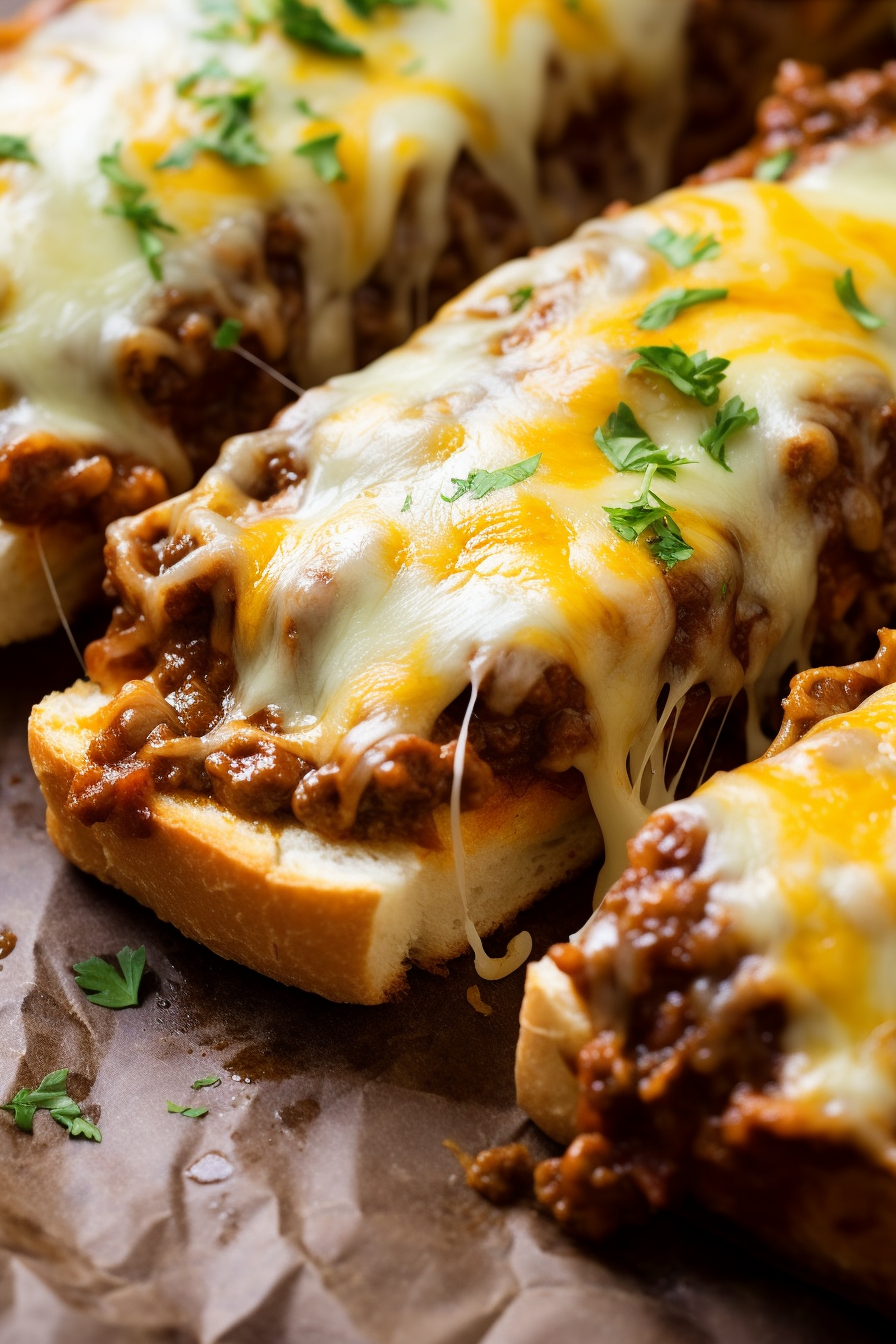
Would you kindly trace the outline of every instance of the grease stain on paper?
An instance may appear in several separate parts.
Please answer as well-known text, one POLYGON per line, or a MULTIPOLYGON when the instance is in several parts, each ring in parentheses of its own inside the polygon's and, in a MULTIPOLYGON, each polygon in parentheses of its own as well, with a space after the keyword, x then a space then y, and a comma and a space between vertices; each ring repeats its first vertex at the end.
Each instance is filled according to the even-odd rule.
POLYGON ((313 1098, 305 1098, 294 1103, 283 1106, 277 1111, 277 1115, 284 1127, 290 1131, 298 1132, 300 1138, 304 1137, 304 1133, 321 1112, 320 1102, 313 1098))

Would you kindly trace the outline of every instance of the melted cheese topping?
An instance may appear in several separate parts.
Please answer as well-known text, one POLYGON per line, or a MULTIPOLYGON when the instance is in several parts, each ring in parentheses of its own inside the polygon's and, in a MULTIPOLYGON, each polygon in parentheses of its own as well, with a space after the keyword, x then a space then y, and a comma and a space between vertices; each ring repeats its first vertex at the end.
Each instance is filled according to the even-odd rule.
MULTIPOLYGON (((558 206, 563 192, 544 194, 536 175, 536 140, 541 128, 593 107, 597 89, 621 81, 633 96, 630 139, 644 159, 645 185, 655 190, 666 168, 662 142, 674 133, 681 80, 680 44, 688 0, 516 0, 451 0, 450 6, 380 7, 365 21, 343 0, 321 0, 320 8, 339 32, 364 50, 363 60, 334 57, 285 39, 277 21, 266 24, 254 43, 210 41, 200 36, 221 18, 192 0, 85 0, 41 29, 17 52, 0 77, 0 133, 26 137, 38 164, 0 162, 0 406, 0 429, 7 437, 36 426, 115 450, 139 451, 182 487, 190 480, 187 464, 171 433, 149 422, 118 385, 114 369, 120 342, 146 322, 154 286, 131 224, 103 212, 116 199, 97 162, 120 143, 124 170, 147 187, 147 198, 178 233, 163 234, 165 281, 185 292, 220 291, 219 258, 261 246, 266 213, 285 208, 302 233, 308 319, 308 377, 314 381, 352 363, 351 293, 389 252, 400 201, 409 182, 415 181, 419 235, 412 263, 392 282, 408 304, 422 291, 447 238, 445 203, 450 172, 465 150, 504 191, 538 240, 563 236, 570 224, 558 206), (263 81, 250 124, 270 159, 264 167, 234 167, 213 154, 200 153, 191 168, 157 170, 156 162, 187 138, 208 131, 209 113, 176 92, 175 84, 215 57, 236 77, 263 81), (336 130, 347 180, 325 183, 295 147, 336 130), (649 169, 646 130, 664 112, 665 132, 653 127, 649 169), (299 96, 315 111, 313 120, 296 108, 299 96)), ((264 327, 265 295, 250 285, 246 302, 264 327)))
MULTIPOLYGON (((819 439, 813 402, 879 404, 891 397, 896 335, 896 240, 892 223, 867 219, 800 187, 736 182, 670 193, 618 220, 595 222, 565 244, 500 269, 469 290, 400 351, 305 396, 268 436, 234 440, 197 488, 171 506, 171 531, 188 532, 203 544, 161 577, 133 575, 131 597, 161 626, 168 591, 214 566, 234 575, 236 683, 230 719, 276 704, 299 752, 312 761, 358 761, 372 744, 395 731, 428 735, 438 714, 470 683, 474 662, 481 674, 514 651, 517 700, 552 658, 568 665, 586 688, 595 726, 595 745, 570 762, 582 770, 607 843, 607 881, 625 866, 624 842, 668 793, 663 781, 661 730, 692 686, 706 682, 713 697, 730 697, 746 686, 753 704, 803 652, 814 595, 821 531, 803 488, 786 473, 788 447, 819 439), (633 500, 641 477, 617 472, 595 445, 592 433, 624 399, 654 441, 688 460, 675 481, 656 482, 695 554, 673 573, 698 594, 701 614, 685 666, 667 656, 678 619, 669 577, 644 544, 621 540, 604 510, 633 500), (655 376, 628 373, 634 344, 671 342, 732 360, 719 404, 736 394, 759 411, 759 423, 729 441, 727 473, 697 445, 716 414, 655 376), (260 508, 246 496, 260 452, 285 441, 308 469, 306 485, 260 508), (641 333, 634 323, 649 301, 681 284, 728 287, 729 299, 690 308, 664 332, 641 333), (717 236, 719 256, 675 273, 646 242, 661 227, 717 236), (540 452, 542 460, 531 479, 484 496, 446 503, 452 479, 513 464, 540 452), (865 301, 891 325, 869 334, 839 305, 832 283, 849 265, 865 301), (746 671, 729 646, 735 618, 752 622, 746 671), (530 286, 534 296, 516 313, 508 296, 530 286), (660 725, 655 705, 669 687, 660 725)), ((124 556, 130 524, 112 527, 124 556)), ((868 443, 867 477, 882 450, 868 443)))
POLYGON ((896 707, 896 686, 872 695, 858 710, 825 721, 781 755, 715 777, 690 800, 670 809, 700 817, 710 834, 698 876, 712 881, 711 897, 732 915, 736 929, 752 951, 736 978, 745 985, 757 982, 787 1003, 786 1059, 779 1090, 829 1127, 853 1134, 896 1168, 896 707))

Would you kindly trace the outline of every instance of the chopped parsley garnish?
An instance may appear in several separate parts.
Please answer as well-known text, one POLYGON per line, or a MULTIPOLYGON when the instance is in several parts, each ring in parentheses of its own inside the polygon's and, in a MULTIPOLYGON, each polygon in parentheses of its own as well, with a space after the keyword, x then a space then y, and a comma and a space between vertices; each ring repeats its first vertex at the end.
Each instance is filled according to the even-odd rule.
POLYGON ((126 946, 116 955, 121 970, 120 974, 107 962, 96 956, 73 966, 76 982, 92 1003, 108 1008, 119 1009, 137 1005, 139 1001, 139 988, 145 965, 145 947, 141 946, 135 952, 126 946))
POLYGON ((299 97, 295 101, 294 107, 305 116, 311 119, 319 119, 319 114, 312 108, 307 100, 303 97, 299 97))
POLYGON ((200 1106, 192 1107, 185 1107, 168 1100, 166 1104, 168 1113, 180 1114, 188 1118, 200 1118, 208 1113, 208 1108, 200 1106))
POLYGON ((767 182, 774 182, 780 180, 796 158, 795 150, 785 149, 770 157, 763 159, 757 164, 753 175, 755 179, 767 182))
POLYGON ((449 8, 446 0, 345 0, 352 10, 361 17, 368 18, 379 8, 383 6, 394 8, 412 8, 425 4, 444 11, 449 8))
POLYGON ((721 357, 709 358, 705 349, 689 357, 679 345, 667 346, 635 347, 639 358, 627 369, 629 374, 642 369, 666 378, 683 394, 695 398, 708 407, 719 399, 719 384, 725 379, 725 370, 730 366, 730 361, 721 357))
POLYGON ((670 456, 666 450, 658 447, 637 422, 631 409, 626 403, 621 402, 616 411, 610 414, 605 424, 594 432, 594 440, 618 471, 627 472, 643 471, 652 464, 656 466, 656 474, 674 480, 678 466, 690 465, 689 459, 670 456))
POLYGON ((293 41, 309 46, 333 56, 346 57, 360 57, 364 54, 362 49, 345 37, 329 23, 318 7, 304 3, 300 0, 280 0, 280 21, 284 34, 293 41))
POLYGON ((733 396, 716 414, 714 425, 699 436, 698 443, 706 450, 710 457, 728 471, 732 470, 726 461, 725 452, 727 440, 742 429, 756 425, 760 419, 757 408, 746 409, 743 400, 738 396, 733 396))
POLYGON ((662 226, 648 241, 648 246, 659 253, 676 269, 683 269, 702 260, 710 260, 715 258, 721 253, 721 245, 712 233, 702 239, 696 230, 688 235, 680 235, 667 226, 662 226))
POLYGON ((479 469, 470 472, 467 478, 452 478, 452 482, 457 488, 452 496, 440 496, 446 503, 453 503, 466 494, 477 500, 492 492, 521 482, 532 476, 538 467, 542 454, 539 453, 521 462, 491 471, 479 469))
POLYGON ((71 1138, 80 1136, 101 1143, 101 1134, 98 1127, 82 1115, 80 1106, 68 1096, 66 1086, 68 1069, 60 1069, 45 1076, 36 1090, 21 1088, 11 1100, 0 1108, 13 1114, 17 1127, 24 1132, 32 1133, 34 1115, 38 1109, 47 1110, 55 1121, 68 1131, 71 1138))
POLYGON ((348 176, 338 158, 337 147, 342 132, 333 132, 316 137, 295 148, 294 153, 309 160, 315 173, 320 180, 326 183, 347 180, 348 176))
POLYGON ((263 26, 273 17, 274 5, 263 0, 248 0, 242 5, 236 0, 199 0, 199 11, 212 21, 212 26, 195 34, 205 40, 220 42, 231 41, 247 44, 255 43, 263 26))
POLYGON ((155 206, 144 199, 147 189, 143 184, 127 175, 120 163, 120 145, 116 145, 112 152, 99 158, 99 168, 115 189, 119 203, 104 208, 104 213, 125 219, 135 227, 141 252, 146 260, 151 273, 156 280, 161 280, 163 275, 160 257, 164 249, 161 241, 156 235, 156 231, 177 232, 175 228, 160 217, 155 206))
POLYGON ((403 513, 409 511, 412 506, 412 495, 409 491, 406 495, 401 511, 403 513))
POLYGON ((423 57, 417 57, 408 62, 407 64, 399 68, 399 73, 404 76, 408 77, 419 72, 423 67, 425 62, 423 57))
POLYGON ((637 327, 646 330, 659 330, 669 325, 686 309, 700 304, 728 298, 728 288, 703 288, 687 289, 680 286, 666 292, 648 306, 637 321, 637 327))
POLYGON ((258 142, 250 123, 255 100, 265 87, 261 81, 236 78, 216 58, 176 83, 176 90, 180 96, 187 97, 198 107, 211 115, 212 123, 206 134, 186 139, 155 164, 156 169, 189 168, 200 151, 214 154, 237 167, 264 165, 268 160, 267 153, 258 142), (197 87, 210 81, 222 83, 230 86, 206 93, 196 92, 197 87))
POLYGON ((654 557, 670 568, 688 559, 693 553, 693 548, 684 541, 680 530, 671 516, 676 510, 656 495, 651 487, 657 468, 651 465, 646 472, 641 492, 629 506, 604 507, 613 530, 624 540, 635 543, 645 531, 653 534, 647 539, 649 548, 654 557))
POLYGON ((213 347, 218 350, 229 350, 235 347, 239 341, 243 330, 243 321, 233 318, 226 318, 216 332, 212 341, 213 347))
POLYGON ((534 287, 530 285, 520 287, 508 296, 512 312, 516 313, 532 298, 534 291, 534 287))
POLYGON ((8 134, 0 134, 0 160, 11 160, 36 164, 37 160, 30 149, 27 138, 8 134))
POLYGON ((191 1085, 192 1089, 196 1090, 204 1088, 218 1086, 221 1082, 221 1078, 216 1075, 210 1075, 193 1081, 191 1085))
MULTIPOLYGON (((410 8, 415 7, 424 2, 424 0, 346 0, 346 2, 353 11, 361 17, 366 18, 371 16, 377 8, 386 5, 395 8, 410 8)), ((437 7, 443 7, 440 3, 437 7)))
POLYGON ((225 80, 232 80, 231 73, 217 57, 212 57, 199 69, 192 72, 175 82, 175 89, 179 96, 189 96, 199 82, 210 79, 225 80))
POLYGON ((866 330, 875 330, 887 325, 886 320, 871 312, 858 296, 855 286, 852 268, 848 268, 842 277, 834 278, 834 288, 837 296, 845 310, 866 330))

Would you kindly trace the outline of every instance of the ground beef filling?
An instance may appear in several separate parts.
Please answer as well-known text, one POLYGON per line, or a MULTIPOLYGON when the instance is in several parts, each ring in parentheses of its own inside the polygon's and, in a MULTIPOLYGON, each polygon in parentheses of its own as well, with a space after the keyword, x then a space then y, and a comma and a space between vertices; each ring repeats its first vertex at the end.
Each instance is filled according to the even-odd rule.
POLYGON ((129 457, 118 458, 64 442, 47 433, 35 433, 0 447, 0 520, 21 526, 40 527, 64 521, 82 521, 88 523, 92 530, 102 530, 115 518, 140 512, 165 498, 169 493, 167 481, 160 472, 129 457))
POLYGON ((896 123, 896 62, 889 62, 880 70, 858 70, 838 80, 828 81, 822 67, 786 59, 781 65, 770 96, 761 103, 756 119, 757 133, 745 147, 700 172, 693 181, 710 182, 736 177, 751 178, 760 162, 786 151, 793 156, 782 176, 789 177, 826 158, 833 143, 842 142, 868 143, 891 133, 896 123))
POLYGON ((784 1014, 781 1003, 756 996, 730 1000, 724 1011, 713 1007, 714 994, 739 966, 745 951, 722 910, 711 902, 707 885, 695 877, 706 838, 700 823, 659 813, 630 844, 631 867, 606 898, 600 918, 615 921, 620 944, 587 955, 578 947, 564 944, 550 953, 587 1001, 598 984, 611 1023, 581 1051, 578 1063, 580 1094, 576 1138, 562 1157, 540 1163, 535 1172, 536 1196, 565 1226, 596 1239, 665 1205, 691 1186, 693 1169, 736 1100, 760 1093, 776 1076, 784 1014))
POLYGON ((776 67, 784 58, 799 55, 803 60, 821 62, 836 74, 879 62, 896 54, 887 16, 873 5, 855 4, 848 0, 695 0, 688 35, 689 69, 686 121, 677 149, 674 180, 702 170, 706 164, 745 142, 750 135, 757 103, 767 90, 776 67))
MULTIPOLYGON (((147 316, 147 327, 122 345, 118 370, 124 388, 142 404, 151 418, 171 429, 198 475, 216 460, 223 441, 234 435, 264 429, 279 410, 294 398, 291 392, 271 376, 233 352, 214 349, 213 336, 223 320, 241 309, 235 299, 232 311, 222 311, 220 298, 212 294, 185 293, 170 287, 161 294, 147 316)), ((276 351, 248 324, 239 344, 284 374, 293 377, 305 321, 304 278, 300 257, 301 239, 298 229, 285 214, 274 214, 268 221, 262 250, 247 249, 242 259, 229 251, 227 259, 236 297, 248 286, 269 296, 274 311, 276 351)))
MULTIPOLYGON (((151 794, 185 790, 207 793, 240 816, 265 816, 290 813, 309 829, 333 839, 410 840, 429 847, 440 844, 432 812, 450 800, 459 727, 467 702, 462 696, 438 718, 431 740, 403 733, 377 743, 350 769, 336 760, 318 767, 298 755, 281 735, 282 722, 273 707, 243 723, 227 723, 221 746, 205 754, 199 740, 223 725, 234 674, 230 658, 215 649, 209 630, 213 594, 203 594, 190 613, 172 624, 163 642, 151 655, 142 641, 141 620, 119 608, 107 635, 87 650, 90 674, 101 684, 122 686, 123 707, 90 745, 90 764, 72 780, 67 807, 85 825, 106 820, 121 808, 131 811, 133 827, 148 824, 151 794)), ((566 667, 549 666, 512 715, 498 715, 483 705, 472 718, 459 800, 463 809, 481 808, 502 778, 523 791, 538 774, 567 793, 581 789, 581 778, 568 767, 571 756, 590 741, 591 729, 583 688, 566 667)), ((176 563, 175 541, 149 549, 157 564, 176 563)))

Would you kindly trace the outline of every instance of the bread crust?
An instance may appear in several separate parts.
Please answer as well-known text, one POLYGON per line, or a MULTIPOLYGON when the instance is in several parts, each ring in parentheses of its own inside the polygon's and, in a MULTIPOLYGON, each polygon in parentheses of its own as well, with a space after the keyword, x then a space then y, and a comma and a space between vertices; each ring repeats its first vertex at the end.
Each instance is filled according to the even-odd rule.
MULTIPOLYGON (((432 967, 467 949, 445 807, 435 813, 442 849, 428 850, 401 840, 378 845, 327 841, 285 818, 254 820, 237 817, 213 799, 184 794, 154 796, 151 833, 145 837, 129 835, 126 820, 115 816, 88 829, 64 810, 71 776, 85 764, 93 717, 109 700, 91 683, 79 682, 68 691, 49 696, 32 712, 29 735, 32 761, 48 805, 48 831, 60 851, 78 866, 130 894, 186 934, 219 953, 281 981, 338 1001, 373 1004, 395 996, 404 986, 408 962, 432 967)), ((545 892, 593 861, 601 851, 600 833, 585 792, 574 800, 538 780, 520 798, 502 789, 483 808, 463 815, 463 829, 471 915, 481 934, 490 932, 545 892)))
POLYGON ((560 1143, 569 1144, 576 1135, 575 1115, 578 1090, 576 1063, 578 1053, 593 1036, 593 1027, 586 1006, 579 997, 570 978, 548 957, 527 966, 525 993, 520 1013, 520 1029, 516 1052, 515 1072, 518 1103, 544 1132, 560 1143))

